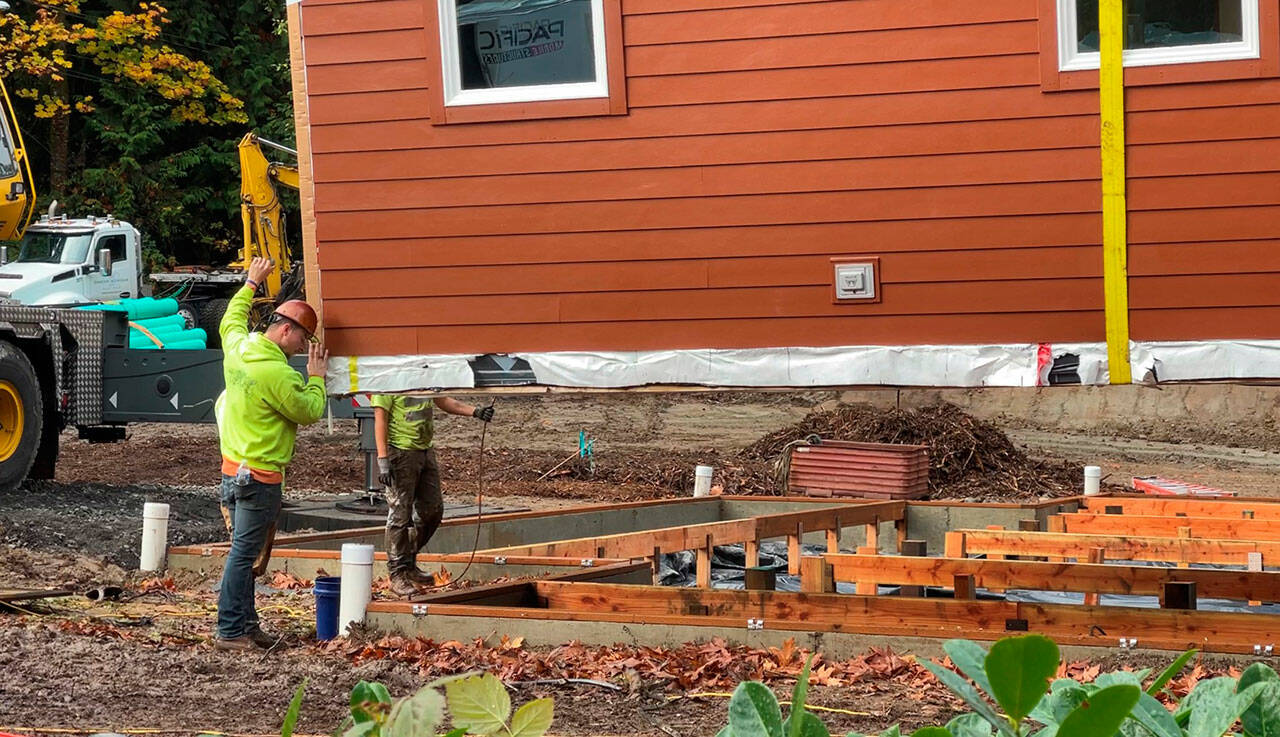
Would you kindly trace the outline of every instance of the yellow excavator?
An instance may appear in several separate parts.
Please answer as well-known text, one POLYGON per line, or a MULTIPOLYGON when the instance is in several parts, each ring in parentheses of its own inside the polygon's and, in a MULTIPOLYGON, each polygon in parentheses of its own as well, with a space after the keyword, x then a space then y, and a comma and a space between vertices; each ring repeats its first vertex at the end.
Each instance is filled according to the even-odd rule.
POLYGON ((176 297, 189 326, 204 328, 211 339, 210 347, 214 347, 218 323, 232 294, 243 284, 244 274, 253 258, 259 256, 273 259, 277 265, 255 303, 250 319, 251 325, 262 325, 279 302, 301 296, 303 281, 300 265, 291 258, 287 244, 284 213, 280 198, 281 187, 296 191, 300 188, 297 164, 275 161, 267 152, 287 154, 296 161, 297 151, 249 132, 238 143, 241 183, 241 205, 243 244, 235 262, 222 269, 191 267, 150 275, 157 286, 168 287, 167 295, 176 297))
POLYGON ((30 221, 36 198, 30 166, 23 141, 6 88, 0 80, 0 95, 4 109, 0 113, 0 193, 4 194, 0 202, 0 241, 18 240, 23 236, 30 221))
POLYGON ((296 192, 299 188, 299 174, 297 166, 271 161, 264 152, 264 148, 288 154, 297 159, 297 150, 263 139, 251 132, 245 135, 238 147, 241 176, 241 211, 243 224, 244 246, 239 254, 239 268, 246 270, 253 257, 262 256, 274 259, 278 268, 268 277, 265 292, 273 298, 281 293, 283 279, 294 272, 285 237, 285 227, 278 186, 284 186, 296 192))

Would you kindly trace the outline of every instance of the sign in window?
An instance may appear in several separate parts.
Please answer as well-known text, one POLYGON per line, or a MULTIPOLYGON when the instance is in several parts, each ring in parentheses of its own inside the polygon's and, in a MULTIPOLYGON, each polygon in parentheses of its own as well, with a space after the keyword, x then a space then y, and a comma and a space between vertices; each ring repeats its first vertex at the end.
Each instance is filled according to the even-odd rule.
POLYGON ((445 105, 457 105, 603 97, 608 95, 605 70, 604 39, 601 0, 440 0, 442 53, 445 81, 445 105))

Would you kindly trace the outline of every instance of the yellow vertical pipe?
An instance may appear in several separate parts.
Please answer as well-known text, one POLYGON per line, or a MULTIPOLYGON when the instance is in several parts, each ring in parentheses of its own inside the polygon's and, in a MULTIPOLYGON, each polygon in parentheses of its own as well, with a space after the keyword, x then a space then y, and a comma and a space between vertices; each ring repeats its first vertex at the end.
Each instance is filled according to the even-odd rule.
POLYGON ((1100 62, 1101 160, 1102 168, 1103 262, 1105 318, 1110 384, 1128 384, 1132 381, 1129 354, 1129 317, 1127 279, 1127 220, 1124 116, 1123 43, 1124 9, 1122 0, 1099 0, 1100 62))

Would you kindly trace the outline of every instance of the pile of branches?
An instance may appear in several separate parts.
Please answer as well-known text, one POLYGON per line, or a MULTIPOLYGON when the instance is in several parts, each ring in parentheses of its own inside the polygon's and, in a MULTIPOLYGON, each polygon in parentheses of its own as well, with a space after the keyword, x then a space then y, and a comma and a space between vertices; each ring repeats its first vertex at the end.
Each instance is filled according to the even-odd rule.
POLYGON ((865 405, 847 405, 811 413, 798 423, 766 435, 743 451, 744 458, 777 459, 793 445, 812 435, 828 440, 919 445, 928 445, 930 466, 929 483, 934 498, 975 496, 985 499, 1020 499, 1033 497, 1068 495, 1080 486, 1082 470, 1071 465, 1033 459, 1015 445, 997 425, 974 417, 953 404, 943 402, 914 409, 882 408, 865 405))

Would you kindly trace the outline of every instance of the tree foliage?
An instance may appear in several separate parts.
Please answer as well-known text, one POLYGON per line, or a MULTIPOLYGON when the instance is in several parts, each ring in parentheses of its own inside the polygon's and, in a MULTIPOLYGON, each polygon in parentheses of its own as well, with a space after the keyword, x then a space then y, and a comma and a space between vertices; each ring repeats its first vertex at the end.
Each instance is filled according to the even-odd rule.
POLYGON ((292 144, 293 134, 284 4, 275 0, 185 0, 172 6, 118 0, 11 0, 12 11, 0 15, 0 60, 36 172, 36 186, 43 204, 56 197, 70 215, 113 214, 138 226, 154 259, 183 263, 224 263, 240 245, 239 188, 235 144, 247 129, 256 130, 267 138, 292 144))

